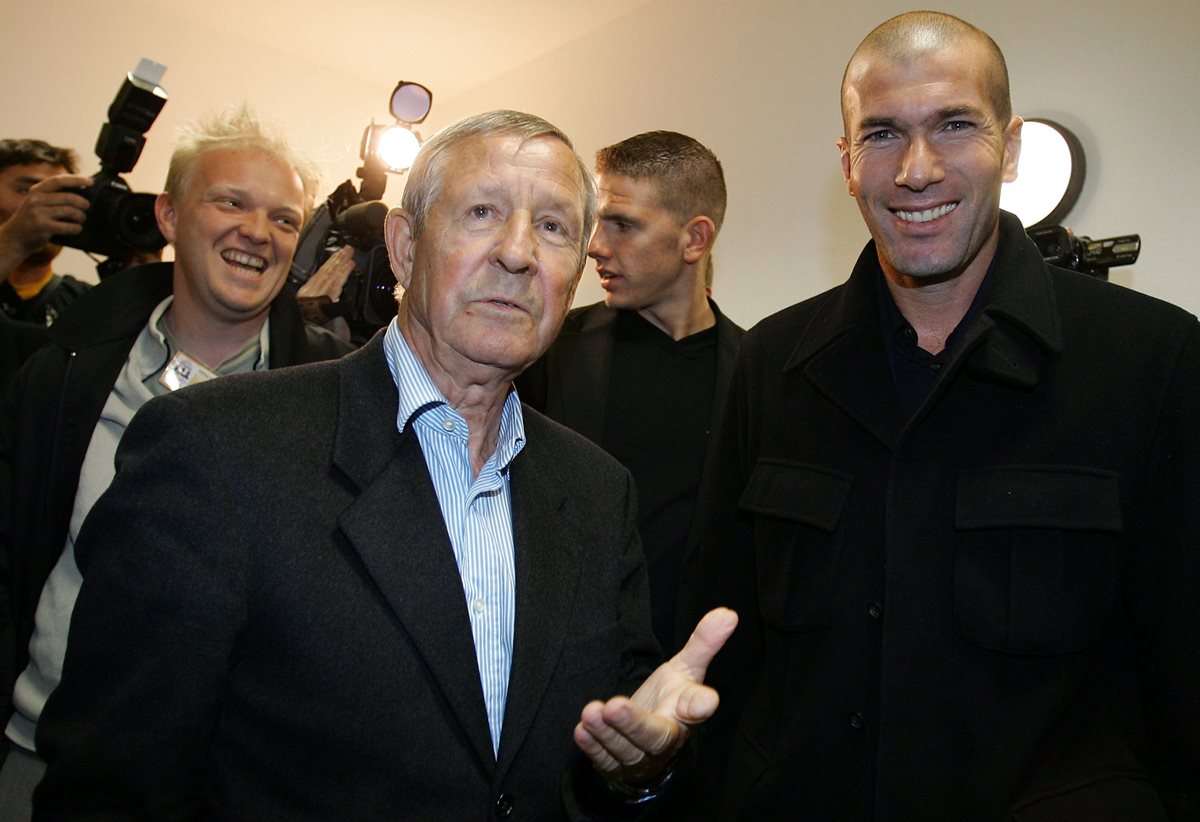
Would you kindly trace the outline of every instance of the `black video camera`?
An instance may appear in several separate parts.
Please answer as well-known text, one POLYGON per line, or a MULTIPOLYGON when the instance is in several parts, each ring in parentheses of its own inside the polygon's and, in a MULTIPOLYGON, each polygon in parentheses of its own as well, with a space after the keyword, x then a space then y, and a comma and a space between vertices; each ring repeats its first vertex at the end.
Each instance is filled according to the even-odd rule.
POLYGON ((1107 280, 1110 267, 1135 264, 1140 252, 1140 235, 1135 234, 1097 240, 1084 236, 1076 236, 1069 229, 1057 225, 1038 228, 1030 228, 1027 232, 1036 245, 1045 260, 1055 265, 1107 280))
POLYGON ((108 120, 101 129, 95 148, 102 167, 93 177, 93 185, 78 192, 90 201, 86 219, 79 234, 55 236, 52 242, 109 257, 97 265, 101 278, 123 268, 131 255, 138 251, 152 252, 162 249, 166 242, 157 225, 154 210, 156 194, 134 193, 120 175, 133 169, 145 144, 145 136, 167 100, 167 93, 157 84, 165 70, 163 66, 143 58, 132 73, 128 74, 108 110, 108 120))
POLYGON ((339 248, 348 245, 354 249, 355 270, 348 279, 337 303, 324 300, 302 301, 301 308, 307 320, 321 324, 337 317, 344 318, 350 328, 352 341, 359 345, 389 322, 396 312, 394 292, 396 280, 388 259, 384 236, 384 222, 389 208, 379 199, 364 200, 351 181, 345 181, 316 210, 306 226, 298 243, 288 281, 297 290, 339 248))

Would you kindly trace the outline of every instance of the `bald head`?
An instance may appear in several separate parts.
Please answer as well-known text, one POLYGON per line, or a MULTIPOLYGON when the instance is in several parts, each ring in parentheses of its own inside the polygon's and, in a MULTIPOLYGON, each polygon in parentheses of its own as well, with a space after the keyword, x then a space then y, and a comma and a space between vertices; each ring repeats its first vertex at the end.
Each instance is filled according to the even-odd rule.
POLYGON ((997 121, 1005 124, 1011 119, 1012 109, 1007 68, 1003 55, 991 37, 976 27, 954 16, 939 12, 917 11, 899 15, 888 20, 872 31, 860 44, 846 67, 841 88, 841 101, 844 124, 848 136, 850 125, 846 122, 848 90, 866 69, 872 58, 880 58, 908 65, 966 42, 978 44, 986 62, 982 68, 985 74, 985 89, 997 121))

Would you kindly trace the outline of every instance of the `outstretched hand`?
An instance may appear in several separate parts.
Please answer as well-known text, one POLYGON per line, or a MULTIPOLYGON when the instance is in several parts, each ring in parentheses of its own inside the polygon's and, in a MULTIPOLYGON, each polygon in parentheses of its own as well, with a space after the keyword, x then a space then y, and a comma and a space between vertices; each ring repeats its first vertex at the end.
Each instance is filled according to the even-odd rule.
POLYGON ((726 608, 717 608, 707 613, 700 621, 683 649, 653 672, 631 697, 617 696, 604 702, 594 701, 585 706, 574 732, 575 743, 608 778, 628 786, 641 786, 657 779, 683 745, 691 727, 708 719, 716 710, 719 700, 717 692, 703 683, 710 662, 737 626, 737 614, 726 608))

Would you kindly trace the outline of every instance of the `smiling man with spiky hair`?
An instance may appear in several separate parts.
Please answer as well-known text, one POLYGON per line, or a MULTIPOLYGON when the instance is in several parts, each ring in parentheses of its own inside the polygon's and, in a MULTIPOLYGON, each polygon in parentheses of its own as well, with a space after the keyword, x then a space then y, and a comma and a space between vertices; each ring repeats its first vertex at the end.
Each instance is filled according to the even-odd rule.
POLYGON ((74 554, 74 540, 89 509, 113 479, 115 450, 135 412, 151 398, 214 377, 337 357, 351 349, 340 338, 302 321, 291 293, 282 291, 300 229, 316 194, 317 176, 310 165, 244 108, 191 125, 182 132, 156 212, 160 228, 175 248, 175 262, 145 265, 115 274, 77 300, 49 331, 51 343, 32 357, 16 378, 0 419, 0 477, 9 504, 0 513, 0 540, 8 550, 9 612, 4 614, 2 691, 13 700, 5 715, 11 751, 0 774, 0 819, 18 819, 29 814, 29 796, 43 766, 35 753, 35 732, 44 702, 58 683, 80 577, 74 554))

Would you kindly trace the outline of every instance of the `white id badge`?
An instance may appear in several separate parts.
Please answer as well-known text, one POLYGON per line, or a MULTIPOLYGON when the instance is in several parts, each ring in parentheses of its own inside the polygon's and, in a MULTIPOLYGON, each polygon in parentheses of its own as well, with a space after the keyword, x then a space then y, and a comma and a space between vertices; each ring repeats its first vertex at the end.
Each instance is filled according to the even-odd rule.
POLYGON ((218 375, 181 350, 172 358, 158 378, 159 382, 171 392, 192 384, 197 384, 214 378, 218 375))

